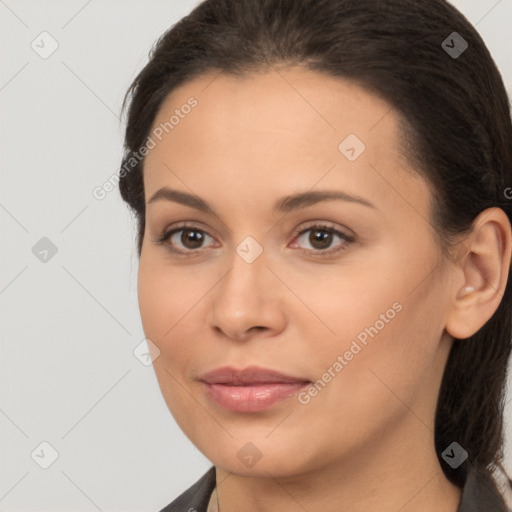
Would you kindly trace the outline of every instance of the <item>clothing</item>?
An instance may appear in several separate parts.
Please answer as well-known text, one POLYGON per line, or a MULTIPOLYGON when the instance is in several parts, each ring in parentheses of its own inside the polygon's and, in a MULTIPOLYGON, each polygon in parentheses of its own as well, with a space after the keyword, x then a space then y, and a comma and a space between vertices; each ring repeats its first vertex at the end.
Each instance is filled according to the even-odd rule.
MULTIPOLYGON (((504 500, 493 480, 487 473, 474 467, 469 470, 462 492, 461 500, 458 507, 457 512, 510 512, 506 505, 504 500)), ((213 465, 200 479, 171 503, 159 512, 206 512, 210 497, 215 487, 216 482, 215 477, 215 468, 213 465)))

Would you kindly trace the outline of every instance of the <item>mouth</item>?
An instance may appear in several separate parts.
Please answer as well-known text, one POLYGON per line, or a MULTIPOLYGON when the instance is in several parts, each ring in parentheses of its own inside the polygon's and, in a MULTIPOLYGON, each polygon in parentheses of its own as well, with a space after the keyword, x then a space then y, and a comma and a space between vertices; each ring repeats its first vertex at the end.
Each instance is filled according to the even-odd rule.
POLYGON ((283 374, 274 370, 257 367, 251 367, 241 370, 231 367, 223 367, 207 373, 200 378, 208 398, 217 405, 227 410, 237 412, 259 412, 298 393, 301 389, 312 383, 307 379, 283 374))

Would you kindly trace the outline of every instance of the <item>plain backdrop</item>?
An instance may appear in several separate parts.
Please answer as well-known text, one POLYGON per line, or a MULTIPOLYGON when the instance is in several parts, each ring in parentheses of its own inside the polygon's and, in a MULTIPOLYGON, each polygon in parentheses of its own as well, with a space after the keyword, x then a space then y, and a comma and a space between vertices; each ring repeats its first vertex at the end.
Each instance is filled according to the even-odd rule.
MULTIPOLYGON (((124 128, 118 116, 126 88, 147 61, 148 52, 157 38, 199 2, 190 0, 59 0, 0 0, 1 184, 0 188, 1 258, 0 291, 1 318, 0 471, 0 511, 158 511, 198 479, 211 464, 177 427, 165 404, 152 369, 134 355, 144 338, 137 305, 136 283, 135 222, 116 189, 97 201, 91 192, 119 169, 124 128)), ((502 72, 508 91, 512 93, 512 0, 459 0, 454 3, 478 29, 502 72)), ((506 466, 512 474, 512 403, 507 404, 506 466)))

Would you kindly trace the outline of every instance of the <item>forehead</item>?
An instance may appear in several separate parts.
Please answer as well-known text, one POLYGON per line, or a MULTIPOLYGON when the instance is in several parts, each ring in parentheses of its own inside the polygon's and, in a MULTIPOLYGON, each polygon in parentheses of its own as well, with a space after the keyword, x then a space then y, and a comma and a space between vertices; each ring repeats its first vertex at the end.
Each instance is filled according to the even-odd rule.
MULTIPOLYGON (((212 146, 228 141, 246 150, 255 145, 248 144, 249 135, 257 136, 260 143, 266 134, 280 134, 279 142, 300 137, 302 147, 308 152, 317 148, 318 152, 337 148, 340 140, 350 132, 369 142, 373 151, 380 149, 383 135, 387 144, 397 142, 397 125, 398 115, 387 102, 368 92, 355 83, 295 66, 268 70, 239 76, 223 73, 208 73, 183 84, 172 92, 163 103, 153 123, 153 127, 165 124, 175 110, 180 110, 193 96, 198 103, 189 116, 193 121, 186 121, 187 115, 172 130, 171 144, 192 143, 186 126, 192 124, 196 137, 202 136, 202 143, 210 141, 212 146), (318 141, 323 139, 323 143, 319 148, 318 141)), ((276 137, 267 137, 266 142, 271 143, 276 137)))
POLYGON ((153 124, 152 131, 167 124, 157 145, 146 157, 145 170, 146 199, 162 185, 180 184, 182 177, 194 192, 206 194, 221 183, 226 194, 232 189, 247 194, 280 195, 284 188, 309 189, 321 180, 323 186, 338 187, 371 198, 375 204, 390 207, 403 207, 404 200, 417 205, 417 209, 427 212, 428 185, 410 167, 401 150, 399 126, 400 116, 387 102, 352 82, 297 67, 276 68, 267 71, 237 76, 215 72, 206 74, 189 81, 173 91, 162 104, 153 124), (191 97, 198 103, 191 109, 182 107, 190 103, 191 97), (169 120, 174 114, 174 122, 169 129, 169 120), (354 155, 356 151, 356 160, 346 158, 354 155))

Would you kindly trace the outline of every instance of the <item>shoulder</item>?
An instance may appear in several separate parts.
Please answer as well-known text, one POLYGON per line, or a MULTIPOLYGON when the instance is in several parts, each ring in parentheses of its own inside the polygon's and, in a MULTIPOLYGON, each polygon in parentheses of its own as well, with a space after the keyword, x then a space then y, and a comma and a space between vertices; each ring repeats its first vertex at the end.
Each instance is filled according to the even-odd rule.
POLYGON ((159 512, 206 512, 210 497, 215 487, 215 468, 213 465, 200 479, 185 491, 172 502, 159 512))

